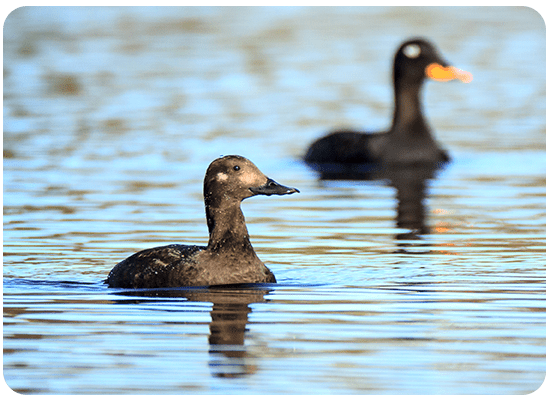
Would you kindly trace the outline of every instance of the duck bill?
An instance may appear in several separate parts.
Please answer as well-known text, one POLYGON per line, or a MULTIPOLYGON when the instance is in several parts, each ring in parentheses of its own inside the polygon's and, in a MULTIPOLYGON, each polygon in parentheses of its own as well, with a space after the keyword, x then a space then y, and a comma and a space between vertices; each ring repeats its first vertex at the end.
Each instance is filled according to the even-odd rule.
POLYGON ((452 66, 444 66, 438 63, 432 63, 426 67, 425 72, 426 76, 434 80, 444 82, 452 80, 457 79, 465 83, 469 83, 472 81, 473 77, 471 73, 457 68, 452 66))
POLYGON ((263 185, 258 187, 250 187, 249 190, 255 195, 268 195, 266 196, 275 195, 282 195, 295 193, 299 193, 299 190, 295 188, 287 187, 276 182, 272 179, 268 178, 267 182, 263 185))

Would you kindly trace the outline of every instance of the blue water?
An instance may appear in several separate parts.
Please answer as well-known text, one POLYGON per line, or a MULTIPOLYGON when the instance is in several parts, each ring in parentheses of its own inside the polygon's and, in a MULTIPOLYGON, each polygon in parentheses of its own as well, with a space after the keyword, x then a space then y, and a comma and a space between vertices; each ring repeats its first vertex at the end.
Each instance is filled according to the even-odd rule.
POLYGON ((546 183, 545 27, 539 14, 528 8, 112 8, 26 8, 16 9, 4 23, 3 297, 4 301, 3 362, 6 391, 47 394, 527 394, 541 387, 546 373, 546 183), (351 127, 375 130, 387 128, 392 114, 391 59, 401 40, 420 35, 430 38, 451 63, 474 74, 472 84, 427 82, 423 93, 424 109, 436 136, 454 160, 425 182, 425 222, 431 233, 413 236, 397 225, 398 191, 391 181, 323 181, 299 159, 313 140, 336 127, 351 127), (114 264, 140 249, 171 243, 204 244, 208 241, 201 182, 209 162, 223 154, 239 154, 251 159, 264 173, 283 184, 299 188, 299 195, 246 199, 243 208, 254 249, 277 277, 278 284, 219 289, 137 290, 108 289, 103 281, 114 264))

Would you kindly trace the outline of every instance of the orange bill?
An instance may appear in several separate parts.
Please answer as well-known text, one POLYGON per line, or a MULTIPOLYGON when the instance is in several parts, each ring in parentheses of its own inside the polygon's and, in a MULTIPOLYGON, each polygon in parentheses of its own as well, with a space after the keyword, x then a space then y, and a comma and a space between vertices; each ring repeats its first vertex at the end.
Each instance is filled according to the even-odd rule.
POLYGON ((449 67, 444 67, 437 63, 432 63, 426 67, 425 74, 429 77, 437 81, 447 81, 455 79, 458 79, 465 83, 471 82, 473 78, 472 74, 466 71, 451 66, 449 67))

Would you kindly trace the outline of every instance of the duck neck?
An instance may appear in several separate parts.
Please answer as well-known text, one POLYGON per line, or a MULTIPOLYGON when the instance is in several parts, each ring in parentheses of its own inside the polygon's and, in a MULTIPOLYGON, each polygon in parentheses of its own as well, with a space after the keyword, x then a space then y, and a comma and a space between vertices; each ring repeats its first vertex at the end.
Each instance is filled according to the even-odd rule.
POLYGON ((230 251, 238 248, 242 253, 242 249, 254 253, 246 226, 244 216, 240 207, 240 202, 235 202, 228 205, 226 204, 222 206, 216 207, 206 202, 206 215, 209 232, 209 237, 208 248, 217 252, 230 251))
POLYGON ((395 88, 394 92, 395 100, 395 105, 393 121, 392 132, 397 135, 418 136, 429 135, 430 129, 423 116, 420 98, 421 84, 406 85, 405 83, 395 82, 395 88))

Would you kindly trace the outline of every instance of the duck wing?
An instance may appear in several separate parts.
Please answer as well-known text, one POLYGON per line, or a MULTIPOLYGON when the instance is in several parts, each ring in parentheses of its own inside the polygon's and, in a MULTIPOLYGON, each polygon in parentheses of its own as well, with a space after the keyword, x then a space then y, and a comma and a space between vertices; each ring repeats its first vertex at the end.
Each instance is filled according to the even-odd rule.
POLYGON ((163 281, 163 276, 168 273, 177 265, 181 265, 182 261, 189 259, 196 253, 207 248, 203 246, 174 244, 170 245, 146 249, 136 253, 117 264, 112 270, 105 282, 111 287, 132 288, 137 288, 158 287, 167 286, 165 282, 159 286, 158 282, 163 281))

